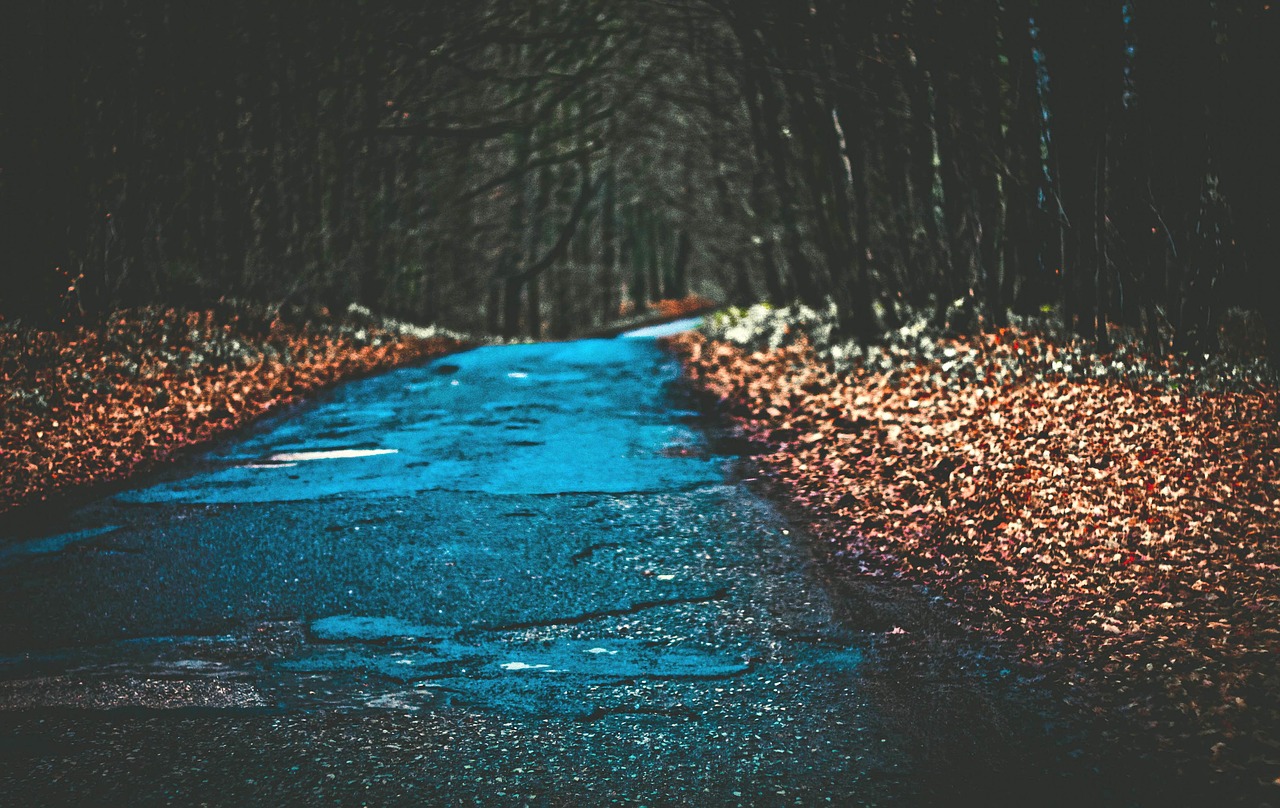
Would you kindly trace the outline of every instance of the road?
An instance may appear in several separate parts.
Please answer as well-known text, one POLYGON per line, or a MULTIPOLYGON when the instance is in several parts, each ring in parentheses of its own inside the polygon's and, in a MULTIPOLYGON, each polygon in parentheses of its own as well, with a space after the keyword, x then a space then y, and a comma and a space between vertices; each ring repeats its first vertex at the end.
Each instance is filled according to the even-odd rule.
POLYGON ((1098 796, 1061 768, 1070 751, 1041 714, 1010 707, 1014 676, 922 593, 900 584, 850 580, 816 559, 808 540, 742 477, 746 467, 677 383, 678 369, 646 332, 630 338, 483 348, 348 384, 138 488, 67 513, 60 523, 6 536, 0 546, 0 801, 9 804, 680 804, 713 805, 913 804, 981 796, 992 804, 1036 794, 1041 804, 1098 796))

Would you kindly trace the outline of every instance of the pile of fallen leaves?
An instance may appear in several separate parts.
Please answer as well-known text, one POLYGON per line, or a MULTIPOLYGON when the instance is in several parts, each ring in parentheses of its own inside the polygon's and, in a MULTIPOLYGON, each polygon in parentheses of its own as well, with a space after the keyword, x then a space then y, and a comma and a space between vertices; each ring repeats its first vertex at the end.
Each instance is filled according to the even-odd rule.
POLYGON ((43 331, 12 326, 0 330, 0 511, 56 497, 84 487, 119 480, 162 461, 180 450, 238 428, 269 411, 336 381, 435 356, 460 347, 454 337, 422 335, 363 319, 286 322, 274 314, 242 306, 202 312, 150 309, 121 311, 99 326, 62 331, 43 331))
POLYGON ((1074 353, 1042 337, 1009 329, 979 337, 936 340, 928 356, 901 355, 892 363, 836 372, 817 358, 806 338, 759 351, 689 333, 670 340, 696 386, 716 396, 747 436, 766 445, 760 461, 823 536, 863 574, 899 576, 926 583, 966 609, 971 625, 1017 641, 1027 662, 1068 682, 1083 703, 1113 718, 1126 743, 1148 744, 1188 766, 1210 765, 1215 777, 1280 794, 1280 541, 1280 427, 1276 426, 1280 393, 1268 384, 1204 390, 1169 382, 1178 374, 1081 373, 1063 364, 1074 353))

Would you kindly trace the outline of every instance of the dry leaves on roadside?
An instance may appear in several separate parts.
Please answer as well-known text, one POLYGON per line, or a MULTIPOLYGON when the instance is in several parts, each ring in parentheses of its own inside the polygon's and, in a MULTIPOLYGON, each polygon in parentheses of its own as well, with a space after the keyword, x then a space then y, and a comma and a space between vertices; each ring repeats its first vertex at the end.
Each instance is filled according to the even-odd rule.
POLYGON ((1264 783, 1280 774, 1280 679, 1274 674, 1280 653, 1280 476, 1276 389, 1195 392, 1107 379, 1070 378, 1054 371, 1055 345, 1035 336, 1009 332, 947 342, 936 358, 901 364, 892 371, 832 373, 802 340, 781 349, 753 353, 691 333, 670 340, 696 385, 717 397, 746 433, 772 450, 759 459, 812 521, 814 527, 867 575, 902 575, 928 583, 969 609, 973 624, 1019 641, 1028 662, 1051 667, 1087 686, 1096 707, 1124 717, 1134 732, 1264 783))
POLYGON ((287 324, 276 318, 257 318, 235 313, 144 309, 119 313, 98 329, 85 327, 61 332, 8 329, 0 331, 0 512, 92 485, 117 480, 169 458, 174 452, 243 426, 264 413, 342 379, 438 355, 460 347, 453 339, 407 337, 369 325, 287 324))

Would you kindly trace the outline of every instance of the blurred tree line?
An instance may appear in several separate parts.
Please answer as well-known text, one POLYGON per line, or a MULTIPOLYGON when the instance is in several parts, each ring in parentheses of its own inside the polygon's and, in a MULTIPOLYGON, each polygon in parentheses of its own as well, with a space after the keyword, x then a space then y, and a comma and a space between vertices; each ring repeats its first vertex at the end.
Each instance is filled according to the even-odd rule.
POLYGON ((1137 325, 1155 350, 1211 351, 1225 310, 1235 305, 1261 312, 1280 348, 1277 215, 1274 82, 1280 75, 1279 13, 1268 0, 995 0, 430 0, 415 4, 366 0, 231 0, 215 5, 153 0, 33 0, 4 11, 0 119, 0 259, 5 265, 0 314, 48 322, 156 301, 200 307, 225 297, 332 309, 356 301, 391 315, 510 335, 565 336, 691 290, 729 302, 836 302, 843 333, 870 342, 920 309, 952 322, 1000 326, 1009 312, 1052 312, 1077 333, 1106 344, 1113 324, 1137 325))

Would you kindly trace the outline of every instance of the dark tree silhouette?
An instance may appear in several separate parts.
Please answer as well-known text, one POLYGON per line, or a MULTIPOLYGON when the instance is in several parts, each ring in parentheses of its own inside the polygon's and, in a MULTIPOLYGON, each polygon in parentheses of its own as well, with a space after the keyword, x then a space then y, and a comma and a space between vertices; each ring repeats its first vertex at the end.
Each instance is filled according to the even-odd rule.
POLYGON ((1280 317, 1270 280, 1277 264, 1275 109, 1258 90, 1277 72, 1277 15, 1266 0, 892 0, 640 0, 541 0, 528 4, 436 0, 417 6, 230 2, 216 6, 134 0, 38 0, 6 10, 0 176, 4 272, 0 314, 50 324, 150 302, 202 307, 227 297, 330 310, 357 301, 386 313, 510 335, 582 332, 666 297, 697 293, 728 302, 834 304, 845 336, 870 343, 916 309, 956 327, 1000 327, 1010 312, 1050 314, 1105 347, 1115 326, 1141 327, 1151 348, 1199 353, 1215 348, 1223 315, 1232 306, 1258 311, 1280 346, 1280 317))

